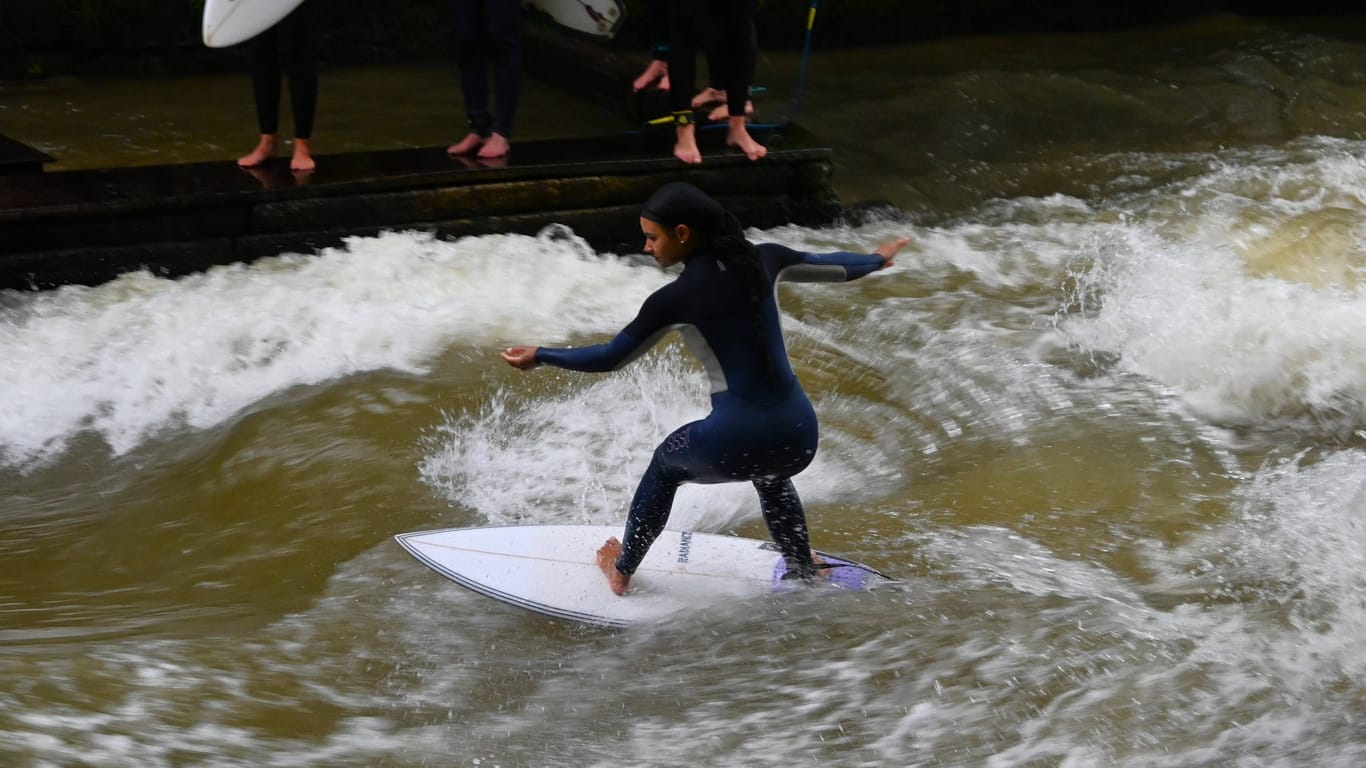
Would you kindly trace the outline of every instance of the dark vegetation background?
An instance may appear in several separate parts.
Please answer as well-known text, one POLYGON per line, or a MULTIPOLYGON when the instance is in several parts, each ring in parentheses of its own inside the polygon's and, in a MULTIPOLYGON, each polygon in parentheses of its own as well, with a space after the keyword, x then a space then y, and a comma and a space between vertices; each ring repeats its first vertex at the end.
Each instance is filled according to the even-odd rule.
MULTIPOLYGON (((200 18, 204 0, 0 0, 0 80, 89 74, 156 75, 241 67, 242 49, 208 50, 200 42, 200 18)), ((955 0, 818 0, 818 19, 813 43, 819 48, 885 44, 973 34, 1064 32, 1170 22, 1205 14, 1225 12, 1249 16, 1302 16, 1363 13, 1363 3, 1344 0, 955 0)), ((449 25, 445 0, 312 0, 326 5, 321 9, 320 47, 325 65, 425 59, 450 56, 449 25)), ((801 47, 810 0, 761 0, 758 23, 762 45, 766 50, 801 47)), ((645 51, 644 0, 627 0, 629 16, 621 36, 606 45, 625 51, 645 51)))

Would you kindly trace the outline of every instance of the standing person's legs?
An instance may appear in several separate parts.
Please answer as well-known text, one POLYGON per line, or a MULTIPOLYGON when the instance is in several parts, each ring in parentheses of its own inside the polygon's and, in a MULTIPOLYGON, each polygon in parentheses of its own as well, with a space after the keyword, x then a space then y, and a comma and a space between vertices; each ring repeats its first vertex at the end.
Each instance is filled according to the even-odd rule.
POLYGON ((493 120, 489 110, 488 67, 488 51, 486 45, 485 0, 449 0, 456 43, 456 56, 469 132, 460 142, 447 148, 450 154, 466 154, 481 146, 491 133, 493 120))
MULTIPOLYGON (((707 45, 707 57, 710 74, 710 84, 692 100, 694 107, 700 108, 710 105, 715 105, 708 115, 708 120, 715 121, 725 120, 732 114, 727 84, 724 79, 728 68, 723 47, 713 34, 707 45)), ((757 65, 757 31, 751 14, 748 20, 748 41, 743 47, 743 59, 739 60, 739 72, 746 74, 746 93, 743 106, 743 113, 747 116, 754 112, 752 97, 754 75, 757 65)))
POLYGON ((670 47, 668 64, 671 83, 670 98, 676 129, 674 156, 687 164, 700 164, 702 160, 696 139, 691 98, 695 85, 696 62, 695 55, 696 25, 701 11, 705 10, 705 0, 670 0, 669 43, 670 47))
POLYGON ((767 150, 750 136, 745 125, 745 106, 753 76, 757 56, 754 20, 757 0, 709 0, 708 7, 713 26, 719 33, 719 56, 725 69, 721 76, 727 95, 729 121, 727 143, 743 151, 750 160, 757 160, 766 156, 767 150))
POLYGON ((515 117, 519 102, 523 74, 520 38, 522 11, 520 0, 486 0, 486 14, 488 25, 488 48, 494 70, 494 106, 491 133, 478 153, 479 157, 490 158, 505 156, 509 151, 515 117))
POLYGON ((719 49, 719 41, 715 30, 708 28, 703 34, 702 46, 704 50, 708 68, 708 86, 700 91, 693 98, 691 104, 694 109, 701 109, 726 99, 725 85, 720 78, 725 68, 722 53, 719 49))
POLYGON ((252 151, 236 160, 238 165, 244 167, 255 167, 261 165, 274 154, 278 131, 282 73, 279 55, 279 34, 277 25, 256 36, 252 44, 251 57, 252 86, 259 133, 258 143, 252 151))
POLYGON ((318 88, 318 79, 316 65, 316 52, 313 33, 315 17, 314 2, 305 2, 280 23, 286 42, 288 79, 295 138, 291 161, 291 171, 306 172, 315 169, 315 163, 311 151, 311 140, 316 112, 318 88))

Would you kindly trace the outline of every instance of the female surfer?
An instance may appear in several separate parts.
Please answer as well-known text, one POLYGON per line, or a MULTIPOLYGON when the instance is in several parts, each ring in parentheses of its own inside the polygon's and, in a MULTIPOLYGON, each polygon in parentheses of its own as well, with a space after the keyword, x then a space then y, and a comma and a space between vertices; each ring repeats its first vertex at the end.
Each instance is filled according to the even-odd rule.
POLYGON ((643 206, 640 225, 645 238, 644 249, 663 268, 684 264, 678 278, 646 298, 635 318, 609 342, 581 348, 511 347, 502 352, 503 360, 524 371, 542 364, 586 372, 616 371, 651 347, 667 332, 677 328, 706 369, 712 383, 711 414, 676 430, 657 447, 632 500, 622 540, 611 538, 597 551, 597 560, 615 594, 626 594, 631 577, 667 521, 679 484, 751 481, 758 492, 765 523, 785 559, 789 573, 804 579, 815 574, 803 508, 790 478, 807 467, 816 453, 818 433, 815 411, 791 369, 781 329, 774 284, 781 278, 804 282, 853 280, 889 266, 910 238, 900 238, 879 246, 873 254, 836 253, 808 254, 775 244, 754 245, 747 241, 736 218, 711 197, 690 184, 672 182, 658 189, 643 206))

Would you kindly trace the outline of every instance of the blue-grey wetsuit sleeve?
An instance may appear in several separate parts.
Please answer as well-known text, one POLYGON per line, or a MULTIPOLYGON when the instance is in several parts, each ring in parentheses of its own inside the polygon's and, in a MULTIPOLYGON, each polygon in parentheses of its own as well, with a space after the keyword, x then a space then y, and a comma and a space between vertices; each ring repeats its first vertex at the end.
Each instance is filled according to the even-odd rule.
POLYGON ((832 252, 819 254, 802 252, 778 244, 765 244, 760 247, 760 252, 768 263, 771 271, 780 280, 795 282, 841 282, 855 280, 878 270, 885 264, 883 258, 875 253, 832 252))
POLYGON ((555 348, 539 347, 536 353, 537 363, 583 372, 604 372, 616 370, 631 362, 655 345, 674 325, 665 288, 650 296, 643 304, 636 318, 630 323, 609 342, 578 348, 555 348))

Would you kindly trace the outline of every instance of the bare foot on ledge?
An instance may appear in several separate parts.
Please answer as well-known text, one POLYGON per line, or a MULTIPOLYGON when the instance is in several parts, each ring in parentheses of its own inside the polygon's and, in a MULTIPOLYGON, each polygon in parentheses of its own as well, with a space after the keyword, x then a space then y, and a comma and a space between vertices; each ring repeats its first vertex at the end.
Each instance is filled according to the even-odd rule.
POLYGON ((237 159, 237 163, 240 167, 247 168, 259 167, 274 155, 276 144, 276 136, 262 134, 257 145, 251 152, 237 159))
POLYGON ((510 151, 510 143, 508 139, 498 132, 494 132, 488 138, 484 140, 483 146, 478 150, 477 157, 484 159, 489 159, 502 158, 508 155, 510 151))
POLYGON ((642 91, 653 83, 659 82, 658 87, 662 90, 668 90, 668 74, 667 63, 661 60, 652 60, 643 73, 633 81, 633 91, 642 91))
POLYGON ((446 152, 452 156, 456 156, 470 154, 476 149, 483 145, 486 139, 473 132, 471 132, 459 142, 448 147, 446 152))
POLYGON ((743 116, 738 117, 732 116, 729 120, 729 126, 727 144, 740 149, 752 162, 764 158, 768 150, 751 137, 745 126, 745 120, 743 116))

